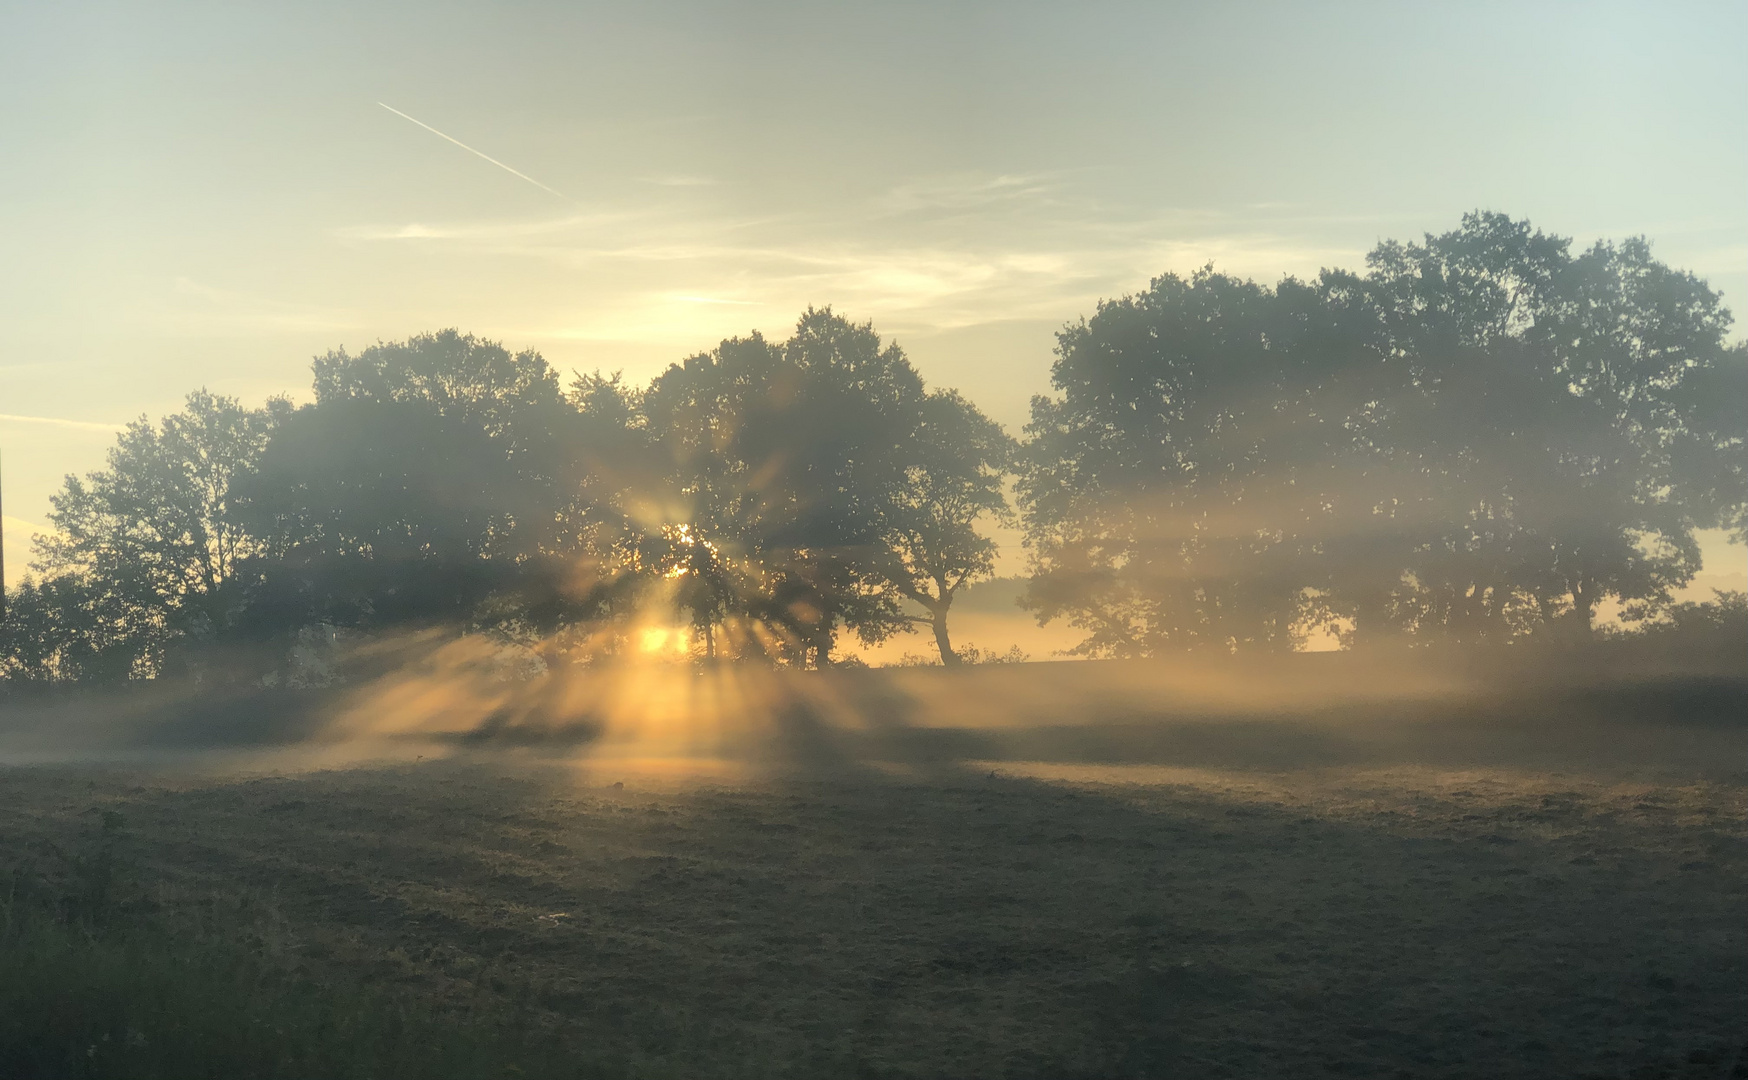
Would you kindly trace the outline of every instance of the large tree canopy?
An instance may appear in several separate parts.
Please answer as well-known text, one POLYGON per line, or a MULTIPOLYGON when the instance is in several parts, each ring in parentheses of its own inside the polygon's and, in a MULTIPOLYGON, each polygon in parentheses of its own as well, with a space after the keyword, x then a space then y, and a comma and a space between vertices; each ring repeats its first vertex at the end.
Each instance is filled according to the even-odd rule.
POLYGON ((547 362, 534 352, 511 353, 494 343, 447 331, 369 348, 356 356, 336 351, 314 361, 316 400, 287 416, 238 495, 243 517, 266 549, 256 607, 268 626, 317 620, 348 624, 467 618, 488 595, 508 589, 536 592, 550 614, 558 590, 588 595, 596 580, 579 589, 573 564, 612 547, 617 537, 619 492, 608 460, 627 455, 627 416, 601 404, 613 391, 586 383, 568 398, 547 362))
POLYGON ((866 324, 811 307, 782 342, 753 332, 674 364, 641 389, 596 373, 564 385, 544 358, 450 330, 315 358, 313 401, 252 409, 202 391, 155 427, 142 419, 123 431, 103 470, 65 481, 28 583, 7 604, 0 669, 9 680, 82 681, 159 676, 221 641, 284 643, 315 626, 485 628, 536 644, 548 658, 609 655, 649 636, 704 657, 827 666, 844 632, 868 645, 927 626, 944 664, 959 662, 947 621, 957 595, 996 567, 988 522, 1011 520, 1006 484, 1015 473, 1034 570, 1024 601, 1039 615, 1084 629, 1083 654, 1137 657, 1180 649, 1289 651, 1328 631, 1346 643, 1584 639, 1602 612, 1716 623, 1713 609, 1671 606, 1699 565, 1696 528, 1748 531, 1748 347, 1726 343, 1731 316, 1703 281, 1658 262, 1643 239, 1574 247, 1500 214, 1472 214, 1451 232, 1377 246, 1362 267, 1264 286, 1205 269, 1186 277, 1168 274, 1060 332, 1052 395, 1035 398, 1023 447, 954 390, 930 390, 900 348, 866 324))
POLYGON ((258 550, 258 543, 233 517, 232 488, 259 460, 272 432, 289 411, 282 400, 255 411, 204 390, 189 394, 184 409, 154 426, 143 417, 128 426, 109 453, 107 467, 82 478, 68 476, 49 516, 57 531, 38 540, 34 569, 46 579, 31 590, 25 607, 56 597, 81 609, 55 647, 45 643, 57 635, 46 627, 33 635, 41 654, 35 667, 48 675, 104 672, 106 677, 153 674, 161 670, 169 644, 183 638, 208 639, 226 626, 244 600, 238 588, 239 565, 258 550))
POLYGON ((871 326, 854 324, 827 310, 808 310, 787 342, 773 343, 758 335, 730 340, 672 367, 652 383, 642 402, 651 436, 668 466, 668 483, 653 513, 662 520, 657 541, 673 550, 660 557, 677 579, 691 575, 685 600, 707 637, 719 621, 729 633, 732 652, 768 651, 827 664, 840 623, 872 643, 905 626, 891 583, 880 576, 887 520, 905 475, 906 438, 916 429, 925 394, 922 382, 897 345, 884 344, 871 326))
POLYGON ((1368 258, 1365 274, 1328 270, 1311 283, 1288 279, 1272 290, 1205 270, 1188 279, 1166 274, 1142 294, 1104 303, 1093 318, 1063 331, 1052 379, 1059 396, 1035 399, 1023 484, 1037 569, 1028 600, 1042 618, 1064 617, 1089 632, 1083 652, 1134 656, 1173 648, 1292 648, 1319 619, 1358 639, 1401 633, 1475 641, 1562 630, 1587 634, 1601 600, 1662 604, 1697 568, 1694 525, 1740 518, 1740 490, 1728 493, 1728 453, 1739 453, 1741 420, 1708 405, 1699 388, 1735 379, 1741 360, 1724 344, 1730 316, 1702 281, 1656 262, 1642 239, 1571 254, 1569 242, 1496 214, 1474 214, 1457 230, 1413 244, 1383 243, 1368 258))
POLYGON ((373 630, 408 624, 493 627, 537 640, 549 656, 622 649, 640 624, 674 610, 689 615, 702 654, 826 665, 841 631, 873 643, 922 621, 932 625, 944 660, 954 662, 945 618, 955 592, 991 569, 993 544, 975 529, 981 517, 1007 512, 1001 484, 1012 446, 1002 431, 955 392, 928 392, 900 348, 826 309, 805 312, 788 341, 732 338, 634 390, 615 377, 578 376, 566 391, 543 358, 449 331, 316 358, 313 402, 253 412, 203 393, 158 429, 140 422, 123 436, 106 471, 69 481, 37 568, 50 576, 21 591, 8 622, 14 668, 49 679, 156 674, 171 643, 218 634, 240 641, 283 639, 317 623, 373 630))

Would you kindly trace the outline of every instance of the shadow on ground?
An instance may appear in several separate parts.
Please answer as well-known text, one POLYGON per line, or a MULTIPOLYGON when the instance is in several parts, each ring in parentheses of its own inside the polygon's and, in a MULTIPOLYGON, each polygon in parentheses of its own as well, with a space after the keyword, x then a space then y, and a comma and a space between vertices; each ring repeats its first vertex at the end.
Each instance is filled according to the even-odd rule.
POLYGON ((749 1076, 1719 1076, 1748 1013, 1748 940, 1740 916, 1748 865, 1741 784, 1439 769, 1181 770, 1165 783, 1111 784, 1001 774, 893 778, 843 762, 822 778, 683 785, 628 776, 624 787, 580 786, 574 771, 495 758, 288 776, 208 779, 67 768, 8 770, 0 800, 0 834, 11 860, 69 836, 103 811, 122 815, 129 858, 160 897, 253 896, 273 910, 291 965, 463 999, 488 987, 636 1075, 749 1076))
MULTIPOLYGON (((174 755, 218 714, 143 704, 122 728, 160 758, 94 764, 84 752, 0 770, 0 861, 15 867, 73 848, 94 819, 114 823, 138 893, 173 909, 266 911, 279 962, 316 980, 368 980, 441 1004, 492 996, 578 1049, 602 1076, 1040 1076, 1721 1077, 1741 1047, 1748 1006, 1748 692, 1741 678, 1688 672, 1508 682, 1487 673, 1356 680, 1352 669, 1306 667, 1290 679, 1260 682, 1243 671, 1034 664, 1028 672, 662 675, 583 696, 549 686, 532 698, 493 688, 442 699, 448 718, 431 730, 401 726, 368 746, 408 760, 325 769, 281 757, 174 755)), ((318 717, 239 717, 237 746, 351 746, 333 719, 359 706, 335 691, 318 717)), ((41 713, 0 737, 0 747, 54 749, 41 713)), ((406 680, 368 700, 390 710, 422 687, 406 680)), ((101 746, 105 726, 90 718, 67 745, 101 746)))

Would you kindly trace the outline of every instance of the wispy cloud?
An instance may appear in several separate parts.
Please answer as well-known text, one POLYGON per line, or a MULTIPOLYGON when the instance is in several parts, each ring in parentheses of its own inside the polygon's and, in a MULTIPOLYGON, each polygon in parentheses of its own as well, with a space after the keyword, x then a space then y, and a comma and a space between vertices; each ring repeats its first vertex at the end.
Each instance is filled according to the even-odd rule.
POLYGON ((445 240, 491 242, 572 234, 580 230, 626 223, 640 216, 616 211, 602 211, 549 219, 521 220, 494 220, 437 224, 414 222, 398 225, 364 225, 343 227, 332 230, 332 235, 343 239, 371 241, 416 240, 445 240))
MULTIPOLYGON (((1691 253, 1686 256, 1686 261, 1696 273, 1706 277, 1739 271, 1742 266, 1748 263, 1748 245, 1739 244, 1705 245, 1696 245, 1691 253)), ((1731 302, 1740 303, 1740 297, 1730 297, 1731 302)))
MULTIPOLYGON (((0 422, 50 425, 76 429, 115 433, 124 430, 124 425, 50 417, 45 417, 11 414, 0 414, 0 422)), ((18 521, 9 517, 9 521, 18 521)))
POLYGON ((960 211, 984 209, 1001 204, 1040 200, 1058 189, 1054 178, 1044 175, 1014 175, 960 174, 915 180, 893 187, 876 201, 876 208, 891 213, 905 213, 919 211, 960 211))
POLYGON ((210 286, 183 276, 171 279, 169 295, 154 299, 139 312, 141 320, 155 325, 162 332, 199 337, 349 330, 361 324, 355 313, 303 303, 286 301, 210 286))
POLYGON ((1286 207, 1260 218, 1254 207, 1140 213, 1098 204, 1055 175, 966 174, 916 179, 844 206, 784 208, 767 213, 724 214, 715 204, 678 202, 632 209, 603 206, 585 215, 527 220, 352 227, 338 233, 349 240, 440 243, 457 253, 546 262, 571 291, 562 313, 523 308, 492 332, 541 339, 683 344, 784 321, 807 304, 831 303, 888 327, 926 333, 1012 319, 1065 319, 1089 310, 1099 299, 1134 291, 1163 271, 1190 272, 1211 261, 1221 270, 1272 282, 1284 274, 1313 275, 1322 266, 1354 262, 1361 252, 1323 247, 1311 239, 1329 232, 1286 207))

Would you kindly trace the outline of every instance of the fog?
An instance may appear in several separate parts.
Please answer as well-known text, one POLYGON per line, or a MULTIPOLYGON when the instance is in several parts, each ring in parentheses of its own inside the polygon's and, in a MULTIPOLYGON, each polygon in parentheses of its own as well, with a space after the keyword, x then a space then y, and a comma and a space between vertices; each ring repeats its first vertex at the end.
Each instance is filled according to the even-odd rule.
POLYGON ((533 0, 492 7, 103 5, 22 13, 0 37, 0 226, 8 340, 0 375, 0 1065, 5 1077, 699 1078, 1670 1077, 1746 1080, 1748 869, 1748 349, 1736 320, 1747 234, 1741 5, 1057 5, 564 7, 533 0))

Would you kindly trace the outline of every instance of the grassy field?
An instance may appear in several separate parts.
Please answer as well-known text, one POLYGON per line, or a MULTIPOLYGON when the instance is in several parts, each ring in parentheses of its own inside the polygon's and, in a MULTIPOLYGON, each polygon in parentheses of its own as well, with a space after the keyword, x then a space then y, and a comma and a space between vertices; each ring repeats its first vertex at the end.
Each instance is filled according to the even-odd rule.
POLYGON ((0 771, 0 888, 7 891, 0 987, 0 1064, 19 1076, 1238 1077, 1748 1077, 1748 732, 1738 683, 1668 683, 1579 694, 1346 698, 1295 711, 1270 698, 1223 714, 1191 701, 1148 713, 1159 693, 1094 694, 1111 674, 1052 696, 1068 675, 1032 672, 863 676, 834 699, 881 703, 845 720, 820 703, 774 709, 760 769, 719 753, 670 768, 649 758, 516 743, 325 768, 269 758, 40 763, 0 771))

